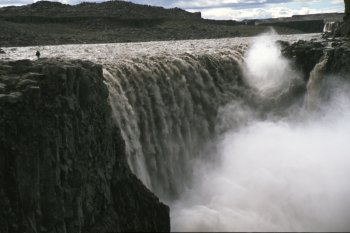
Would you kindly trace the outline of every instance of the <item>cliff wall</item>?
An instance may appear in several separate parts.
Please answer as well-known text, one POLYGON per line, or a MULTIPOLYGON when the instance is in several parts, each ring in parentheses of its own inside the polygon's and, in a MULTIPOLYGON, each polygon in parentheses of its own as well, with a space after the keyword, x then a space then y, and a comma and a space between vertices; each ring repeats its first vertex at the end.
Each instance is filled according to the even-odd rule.
POLYGON ((108 90, 103 81, 102 67, 89 62, 40 59, 34 62, 28 60, 0 62, 0 221, 0 232, 105 232, 128 231, 170 231, 169 208, 160 202, 130 171, 125 159, 125 144, 117 127, 111 117, 111 109, 108 103, 108 90))

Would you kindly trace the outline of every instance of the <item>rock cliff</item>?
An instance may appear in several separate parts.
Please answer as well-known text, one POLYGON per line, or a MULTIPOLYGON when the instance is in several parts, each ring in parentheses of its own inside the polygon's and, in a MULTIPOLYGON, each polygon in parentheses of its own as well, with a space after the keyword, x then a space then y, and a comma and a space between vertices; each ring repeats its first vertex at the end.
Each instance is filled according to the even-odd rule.
POLYGON ((293 58, 295 66, 302 72, 306 85, 306 90, 303 102, 306 109, 319 109, 323 107, 327 101, 330 101, 332 96, 330 93, 335 91, 339 92, 346 91, 350 82, 350 49, 348 38, 334 38, 318 42, 316 41, 299 41, 284 49, 284 54, 288 57, 293 58))
POLYGON ((341 37, 342 36, 350 37, 350 0, 344 0, 345 8, 345 12, 344 21, 341 25, 340 29, 341 33, 341 37))
POLYGON ((130 171, 125 158, 125 146, 118 127, 111 118, 111 108, 107 101, 109 93, 103 81, 102 67, 89 62, 41 59, 34 62, 28 60, 12 61, 0 61, 0 210, 0 232, 73 232, 160 231, 170 231, 169 208, 160 202, 130 171))
POLYGON ((303 73, 305 81, 308 81, 311 72, 317 64, 321 62, 326 59, 326 61, 323 74, 328 75, 332 74, 340 76, 344 78, 348 78, 350 71, 350 51, 349 40, 346 38, 339 39, 335 38, 336 39, 332 39, 320 41, 305 41, 301 40, 287 47, 283 50, 283 54, 288 57, 293 59, 296 66, 299 70, 303 73))
POLYGON ((350 14, 350 1, 348 0, 344 0, 345 8, 345 19, 349 18, 350 14))

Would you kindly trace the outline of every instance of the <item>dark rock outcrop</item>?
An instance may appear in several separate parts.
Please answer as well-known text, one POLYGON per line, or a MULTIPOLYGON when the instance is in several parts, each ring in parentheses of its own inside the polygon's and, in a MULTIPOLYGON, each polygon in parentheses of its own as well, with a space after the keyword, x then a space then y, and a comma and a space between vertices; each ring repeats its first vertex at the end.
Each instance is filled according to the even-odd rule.
POLYGON ((350 0, 344 0, 345 8, 345 13, 344 20, 350 19, 350 0))
POLYGON ((320 60, 320 59, 324 54, 324 49, 326 45, 324 44, 325 43, 300 40, 300 41, 296 42, 289 46, 286 46, 282 52, 287 57, 294 60, 294 64, 296 65, 296 68, 302 72, 304 80, 307 81, 309 77, 309 75, 311 71, 314 67, 320 60))
POLYGON ((299 41, 285 48, 283 52, 287 57, 294 59, 296 65, 303 73, 306 80, 307 80, 308 76, 317 63, 321 62, 324 57, 327 57, 327 62, 325 68, 326 73, 340 75, 344 77, 349 75, 350 71, 350 41, 346 38, 334 39, 320 42, 316 41, 299 41))
POLYGON ((73 232, 162 231, 170 231, 169 208, 160 202, 130 171, 125 158, 125 146, 119 129, 111 118, 111 110, 107 100, 109 93, 103 82, 102 67, 89 62, 40 59, 34 62, 28 60, 0 62, 0 232, 73 232))
MULTIPOLYGON (((345 10, 344 9, 345 14, 343 18, 343 22, 337 24, 331 35, 337 37, 350 37, 350 0, 344 0, 345 10)), ((330 36, 328 35, 326 34, 326 36, 330 36)))
POLYGON ((340 31, 339 35, 345 37, 350 37, 350 17, 348 17, 347 20, 346 20, 340 25, 340 29, 338 30, 340 31))
POLYGON ((329 21, 325 20, 326 22, 323 36, 324 38, 335 37, 350 37, 350 0, 344 0, 345 9, 344 12, 343 20, 337 20, 329 21))
MULTIPOLYGON (((298 69, 303 73, 307 85, 308 95, 305 91, 307 98, 306 102, 313 102, 317 99, 322 99, 322 101, 326 101, 330 96, 329 90, 333 88, 339 88, 345 84, 350 82, 350 48, 348 38, 335 38, 324 42, 323 43, 314 41, 299 41, 284 49, 284 54, 293 59, 298 69)), ((309 105, 314 107, 314 105, 309 105)))
POLYGON ((328 60, 326 64, 326 70, 327 74, 332 74, 339 75, 345 78, 350 81, 350 45, 349 41, 342 41, 344 42, 333 43, 333 47, 327 51, 328 60))

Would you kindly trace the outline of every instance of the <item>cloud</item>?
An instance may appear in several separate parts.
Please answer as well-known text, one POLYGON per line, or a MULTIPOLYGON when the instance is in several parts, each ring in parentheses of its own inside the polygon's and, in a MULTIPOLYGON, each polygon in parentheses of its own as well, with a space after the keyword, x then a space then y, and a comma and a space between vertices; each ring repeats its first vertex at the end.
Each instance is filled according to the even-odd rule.
MULTIPOLYGON (((263 8, 243 9, 223 8, 219 8, 205 9, 201 11, 203 18, 214 19, 230 19, 235 20, 267 18, 292 17, 290 16, 294 15, 303 15, 307 14, 326 13, 330 13, 335 11, 335 9, 326 9, 320 10, 304 7, 303 8, 294 10, 289 8, 283 7, 271 7, 269 8, 263 8)), ((193 12, 197 10, 195 10, 189 10, 193 12)))
POLYGON ((0 7, 3 6, 19 5, 29 4, 33 2, 30 0, 0 0, 0 7))
POLYGON ((258 8, 263 7, 269 4, 275 4, 284 3, 292 1, 293 0, 251 0, 247 1, 243 0, 194 0, 190 1, 182 0, 175 0, 172 4, 173 6, 177 6, 186 9, 195 9, 216 8, 218 7, 222 8, 226 8, 228 7, 237 9, 254 8, 258 8))

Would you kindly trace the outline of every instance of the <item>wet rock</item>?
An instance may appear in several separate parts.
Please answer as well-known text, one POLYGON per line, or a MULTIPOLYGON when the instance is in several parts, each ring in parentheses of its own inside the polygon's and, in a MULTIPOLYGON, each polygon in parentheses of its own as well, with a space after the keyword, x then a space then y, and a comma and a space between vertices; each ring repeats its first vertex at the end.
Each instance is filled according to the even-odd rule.
POLYGON ((19 81, 16 86, 17 89, 21 90, 27 86, 32 86, 37 84, 37 82, 32 80, 27 79, 23 79, 19 81))
POLYGON ((15 67, 13 68, 19 67, 23 67, 21 66, 27 67, 32 65, 32 62, 28 59, 24 59, 22 60, 10 61, 8 64, 11 66, 15 67))
POLYGON ((12 61, 9 62, 9 65, 12 66, 12 72, 18 74, 23 73, 28 71, 32 64, 31 60, 25 59, 24 60, 12 61))
POLYGON ((350 49, 349 45, 344 44, 340 43, 341 44, 337 44, 337 46, 327 51, 328 61, 326 67, 326 72, 331 74, 335 74, 346 78, 350 78, 350 49))
POLYGON ((0 47, 0 54, 5 54, 6 52, 2 49, 0 47))
POLYGON ((282 52, 286 56, 294 60, 294 64, 296 65, 297 69, 301 71, 303 75, 305 81, 307 81, 309 77, 310 72, 319 61, 320 59, 324 54, 324 52, 326 45, 325 43, 309 41, 305 41, 301 40, 291 45, 284 48, 282 52))
POLYGON ((22 93, 20 92, 12 92, 12 93, 5 95, 7 94, 1 94, 0 97, 0 103, 9 103, 13 104, 18 102, 22 100, 22 93))
POLYGON ((0 94, 3 94, 5 91, 6 85, 2 83, 0 83, 0 94))
POLYGON ((350 1, 348 0, 344 0, 345 8, 345 13, 344 20, 346 20, 350 19, 350 1))
POLYGON ((278 40, 276 43, 282 48, 280 49, 284 49, 288 47, 289 45, 290 47, 290 43, 286 41, 278 40))
POLYGON ((323 40, 323 42, 311 41, 299 41, 295 43, 283 50, 283 53, 294 60, 296 66, 303 74, 305 82, 305 86, 304 91, 300 94, 304 95, 303 102, 306 103, 307 108, 314 108, 318 106, 318 103, 323 103, 330 100, 329 90, 340 82, 343 86, 345 82, 350 82, 350 47, 347 38, 333 38, 331 39, 323 40))
POLYGON ((346 16, 349 18, 345 18, 347 19, 341 24, 340 29, 340 36, 349 37, 350 37, 350 16, 346 16))
POLYGON ((24 74, 22 78, 25 79, 36 80, 40 80, 45 78, 45 75, 40 73, 30 72, 25 74, 24 74))

